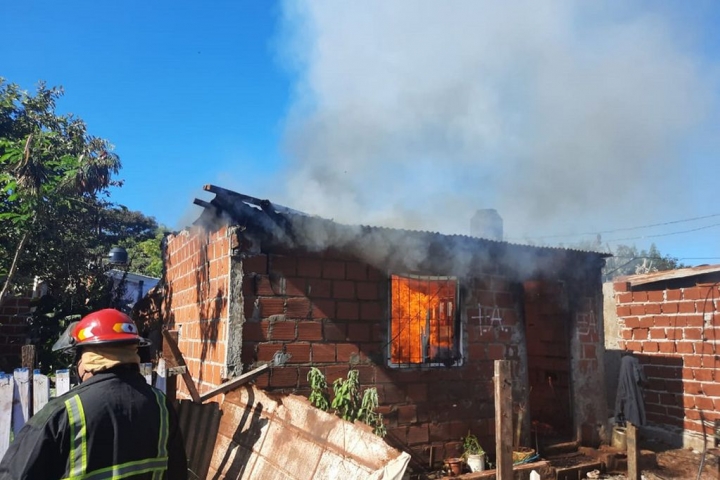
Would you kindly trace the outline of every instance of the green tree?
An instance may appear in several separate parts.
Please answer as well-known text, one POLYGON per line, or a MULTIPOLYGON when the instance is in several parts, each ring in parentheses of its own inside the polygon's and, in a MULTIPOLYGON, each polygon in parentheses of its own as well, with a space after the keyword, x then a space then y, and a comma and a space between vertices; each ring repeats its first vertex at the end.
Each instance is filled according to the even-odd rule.
POLYGON ((686 266, 677 258, 667 254, 662 254, 654 243, 646 250, 640 250, 634 245, 617 245, 612 252, 613 256, 607 259, 605 268, 603 270, 603 278, 605 282, 621 276, 655 272, 683 268, 686 266))
MULTIPOLYGON (((29 279, 37 275, 54 280, 76 268, 76 262, 87 263, 86 250, 98 244, 91 239, 87 220, 97 218, 104 205, 101 199, 108 195, 109 186, 121 184, 111 178, 119 171, 121 164, 108 141, 88 134, 85 123, 72 115, 59 115, 55 113, 56 101, 63 93, 61 88, 48 88, 41 82, 34 96, 22 90, 17 86, 0 79, 0 237, 0 274, 4 277, 0 302, 10 293, 12 286, 27 284, 29 279)), ((84 281, 74 276, 70 281, 84 281)))

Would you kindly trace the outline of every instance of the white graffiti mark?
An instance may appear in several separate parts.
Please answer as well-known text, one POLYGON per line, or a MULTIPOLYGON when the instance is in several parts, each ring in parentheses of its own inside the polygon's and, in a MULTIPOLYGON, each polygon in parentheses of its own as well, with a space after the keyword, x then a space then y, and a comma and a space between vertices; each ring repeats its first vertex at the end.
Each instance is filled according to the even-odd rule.
POLYGON ((596 332, 596 319, 595 314, 593 309, 590 309, 588 313, 582 314, 577 314, 577 330, 579 335, 586 335, 592 332, 596 332))
POLYGON ((493 327, 503 326, 503 319, 500 310, 497 306, 489 307, 485 307, 478 303, 478 315, 469 317, 471 321, 476 321, 481 328, 482 333, 489 331, 493 327))

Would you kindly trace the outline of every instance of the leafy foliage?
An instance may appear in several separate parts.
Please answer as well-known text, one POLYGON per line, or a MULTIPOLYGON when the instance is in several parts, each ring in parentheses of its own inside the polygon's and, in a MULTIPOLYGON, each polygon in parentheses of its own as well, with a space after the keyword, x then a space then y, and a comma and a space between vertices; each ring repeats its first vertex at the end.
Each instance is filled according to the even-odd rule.
POLYGON ((155 220, 109 202, 109 188, 123 185, 115 178, 121 167, 120 160, 107 140, 90 135, 84 122, 71 114, 56 114, 56 103, 63 93, 62 88, 48 88, 41 82, 34 94, 23 91, 16 85, 0 79, 0 277, 4 282, 0 302, 9 294, 25 292, 39 278, 46 294, 34 302, 35 309, 30 319, 30 341, 37 344, 40 364, 44 371, 61 365, 48 349, 70 318, 101 308, 119 306, 120 297, 106 274, 108 267, 102 260, 112 245, 127 244, 136 263, 130 267, 149 272, 157 272, 160 247, 158 224, 155 220))
POLYGON ((359 383, 359 371, 350 369, 346 379, 338 378, 332 384, 334 398, 329 406, 326 390, 328 386, 324 375, 319 369, 312 367, 307 377, 311 387, 310 402, 316 407, 326 411, 332 408, 336 414, 345 420, 352 422, 358 420, 373 427, 374 433, 380 436, 385 436, 387 432, 384 424, 382 415, 376 412, 379 403, 377 389, 373 387, 362 390, 359 383))
POLYGON ((462 439, 463 443, 463 458, 467 459, 468 455, 484 455, 485 452, 482 446, 481 446, 477 437, 468 430, 468 434, 462 439))

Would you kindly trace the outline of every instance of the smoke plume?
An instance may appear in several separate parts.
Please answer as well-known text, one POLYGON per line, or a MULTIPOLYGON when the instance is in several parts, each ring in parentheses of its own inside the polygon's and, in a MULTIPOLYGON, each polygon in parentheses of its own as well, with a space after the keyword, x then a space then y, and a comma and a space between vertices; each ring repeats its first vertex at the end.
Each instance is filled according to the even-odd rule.
POLYGON ((715 114, 715 83, 708 61, 695 53, 686 27, 668 12, 635 8, 624 2, 486 1, 368 0, 364 1, 287 1, 283 7, 282 59, 296 77, 293 105, 286 125, 286 148, 291 164, 286 171, 287 190, 277 199, 289 206, 351 224, 367 224, 469 234, 469 220, 477 208, 496 208, 506 221, 506 236, 517 237, 619 224, 618 220, 646 222, 654 210, 678 211, 677 199, 664 192, 684 179, 685 150, 693 135, 715 114))

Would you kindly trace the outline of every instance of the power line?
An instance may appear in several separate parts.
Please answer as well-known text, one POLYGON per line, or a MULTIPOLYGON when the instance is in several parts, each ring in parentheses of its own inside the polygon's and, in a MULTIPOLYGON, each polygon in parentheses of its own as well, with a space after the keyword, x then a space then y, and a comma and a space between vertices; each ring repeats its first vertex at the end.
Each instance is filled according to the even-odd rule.
MULTIPOLYGON (((534 239, 544 239, 568 237, 614 233, 626 231, 630 231, 682 223, 717 217, 720 217, 720 213, 664 222, 639 226, 613 229, 609 230, 578 233, 571 233, 552 235, 534 237, 534 239)), ((676 233, 684 233, 712 227, 720 224, 714 224, 709 226, 700 228, 693 230, 689 230, 676 233)), ((660 234, 654 236, 663 236, 677 234, 675 233, 671 233, 667 234, 660 234)), ((646 238, 651 236, 631 238, 629 239, 646 238)), ((623 241, 627 239, 619 239, 623 241)))
POLYGON ((604 240, 609 243, 612 242, 616 242, 649 238, 663 237, 693 232, 707 229, 715 227, 720 226, 720 223, 714 223, 716 224, 707 225, 705 226, 687 230, 672 232, 661 234, 646 235, 635 237, 620 238, 618 239, 604 240))

